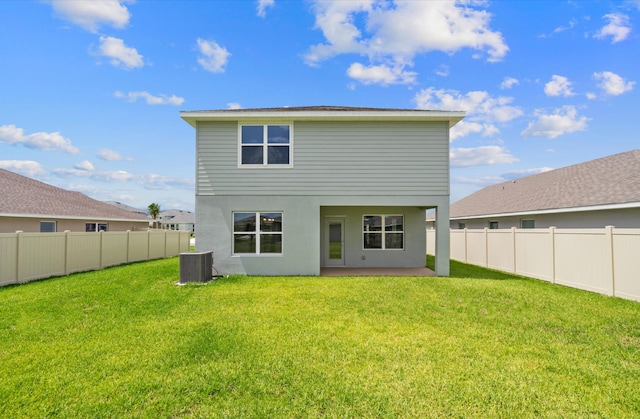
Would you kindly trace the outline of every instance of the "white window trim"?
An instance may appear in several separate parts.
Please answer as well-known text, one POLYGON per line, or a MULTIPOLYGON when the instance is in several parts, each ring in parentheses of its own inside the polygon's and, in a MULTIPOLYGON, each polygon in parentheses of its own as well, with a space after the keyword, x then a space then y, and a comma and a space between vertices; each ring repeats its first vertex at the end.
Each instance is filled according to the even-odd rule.
POLYGON ((406 218, 404 214, 374 214, 363 214, 361 220, 362 242, 362 251, 405 251, 405 236, 404 223, 406 218), (384 224, 384 219, 388 216, 401 216, 403 220, 403 231, 392 231, 388 233, 402 233, 402 248, 394 248, 388 249, 384 246, 386 245, 385 236, 386 232, 383 224, 381 232, 366 232, 364 229, 364 218, 367 216, 381 216, 384 224), (365 242, 364 238, 366 233, 382 233, 382 247, 377 249, 369 248, 365 248, 365 242))
POLYGON ((93 232, 99 233, 101 231, 99 228, 100 225, 106 225, 107 229, 103 231, 109 231, 109 224, 106 222, 85 222, 85 228, 85 232, 93 232), (95 226, 95 231, 87 231, 86 228, 86 226, 89 224, 94 224, 95 226))
MULTIPOLYGON (((293 158, 294 154, 293 150, 294 146, 294 125, 292 121, 239 121, 238 125, 237 156, 237 167, 245 169, 262 169, 269 168, 273 169, 292 168, 294 167, 293 158), (284 126, 285 125, 289 127, 289 164, 268 164, 268 142, 267 132, 268 126, 276 126, 278 125, 284 126), (263 143, 261 144, 263 148, 263 164, 242 164, 242 126, 258 126, 263 125, 263 143)), ((254 146, 258 146, 260 144, 253 144, 254 146)), ((276 143, 271 146, 278 146, 276 143)), ((279 145, 284 147, 284 144, 279 145)))
POLYGON ((264 234, 280 234, 282 238, 281 242, 284 243, 284 211, 279 210, 273 211, 249 211, 239 210, 232 212, 231 227, 232 236, 231 245, 231 257, 282 257, 284 253, 284 245, 282 248, 280 253, 260 253, 260 235, 263 233, 259 231, 260 225, 259 218, 261 213, 278 213, 282 214, 283 224, 281 232, 264 232, 264 234), (257 219, 256 226, 256 232, 240 232, 236 233, 233 228, 234 224, 234 213, 254 213, 257 219), (256 235, 256 253, 235 253, 235 234, 252 234, 256 235))

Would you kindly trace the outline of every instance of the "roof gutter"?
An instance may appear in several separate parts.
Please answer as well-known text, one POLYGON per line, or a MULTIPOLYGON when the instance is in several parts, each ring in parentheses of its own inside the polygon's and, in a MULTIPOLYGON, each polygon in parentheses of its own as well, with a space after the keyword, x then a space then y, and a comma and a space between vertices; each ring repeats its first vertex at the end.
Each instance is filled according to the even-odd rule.
POLYGON ((504 213, 482 214, 454 217, 450 217, 450 220, 465 220, 483 218, 500 217, 549 214, 566 213, 576 212, 593 211, 612 210, 634 208, 640 208, 640 202, 627 202, 629 203, 609 204, 590 206, 575 207, 525 211, 504 213))

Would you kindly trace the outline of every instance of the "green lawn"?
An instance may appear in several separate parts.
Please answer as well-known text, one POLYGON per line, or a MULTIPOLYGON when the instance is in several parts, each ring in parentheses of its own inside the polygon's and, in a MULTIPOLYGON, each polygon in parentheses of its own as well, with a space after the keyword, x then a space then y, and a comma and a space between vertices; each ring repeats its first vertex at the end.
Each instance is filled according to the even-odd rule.
POLYGON ((451 278, 333 277, 231 277, 203 285, 177 286, 178 258, 122 266, 0 289, 0 417, 151 417, 356 417, 588 417, 621 418, 640 417, 640 304, 490 271, 453 262, 451 278))

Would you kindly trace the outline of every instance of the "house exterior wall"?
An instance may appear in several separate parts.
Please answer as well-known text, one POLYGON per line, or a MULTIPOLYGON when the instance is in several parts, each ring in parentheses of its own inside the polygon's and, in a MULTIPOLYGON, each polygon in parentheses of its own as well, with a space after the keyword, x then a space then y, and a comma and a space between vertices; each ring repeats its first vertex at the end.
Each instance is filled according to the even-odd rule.
MULTIPOLYGON (((198 251, 213 250, 214 266, 219 274, 280 275, 319 275, 322 262, 323 230, 324 216, 337 215, 345 216, 345 267, 425 267, 424 209, 437 207, 447 223, 449 200, 449 122, 339 121, 256 120, 246 121, 196 122, 197 157, 196 180, 196 223, 198 227, 196 246, 198 251), (292 128, 293 166, 288 168, 238 167, 238 135, 240 123, 255 124, 290 124, 292 128), (281 255, 232 255, 233 211, 240 212, 283 212, 283 242, 281 255), (401 214, 405 216, 405 248, 401 251, 362 250, 362 215, 366 214, 401 214)), ((438 237, 437 274, 448 275, 449 244, 448 234, 438 237)))
POLYGON ((77 232, 85 232, 85 224, 88 222, 108 223, 108 231, 138 231, 148 229, 149 225, 148 221, 119 221, 89 220, 59 219, 52 217, 35 218, 23 217, 4 217, 0 216, 0 233, 15 233, 16 231, 31 232, 40 232, 40 221, 56 221, 56 232, 63 232, 67 230, 77 232))
MULTIPOLYGON (((198 122, 197 127, 197 195, 252 195, 269 193, 275 195, 347 195, 402 196, 449 195, 448 124, 444 122, 322 122, 300 121, 293 124, 293 168, 238 168, 238 122, 198 122)), ((292 123, 292 121, 263 121, 267 123, 292 123)), ((253 124, 257 121, 246 121, 253 124)))
POLYGON ((535 224, 535 228, 546 228, 554 226, 560 228, 601 228, 607 226, 614 226, 620 228, 640 228, 640 208, 627 208, 623 209, 616 209, 592 211, 567 212, 550 214, 538 214, 502 217, 495 217, 471 219, 451 220, 450 225, 451 229, 459 229, 460 223, 464 223, 465 227, 471 229, 481 229, 489 226, 489 221, 498 221, 498 225, 500 229, 507 229, 512 227, 521 228, 521 220, 534 220, 535 224))

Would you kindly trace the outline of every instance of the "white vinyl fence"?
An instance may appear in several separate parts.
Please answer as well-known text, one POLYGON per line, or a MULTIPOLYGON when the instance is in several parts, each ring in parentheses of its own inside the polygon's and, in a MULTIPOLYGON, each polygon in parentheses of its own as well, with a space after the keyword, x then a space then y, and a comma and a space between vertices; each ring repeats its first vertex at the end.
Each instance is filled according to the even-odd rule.
MULTIPOLYGON (((476 229, 450 230, 450 240, 451 258, 463 262, 543 280, 572 287, 633 300, 640 301, 640 229, 624 229, 609 227, 594 229, 560 229, 552 227, 547 229, 476 229)), ((427 254, 435 254, 435 230, 427 230, 427 254)))
POLYGON ((26 282, 47 277, 65 275, 76 272, 95 270, 121 264, 176 256, 183 252, 188 252, 190 248, 190 232, 161 230, 151 230, 147 231, 96 232, 28 233, 0 233, 0 286, 26 282))

